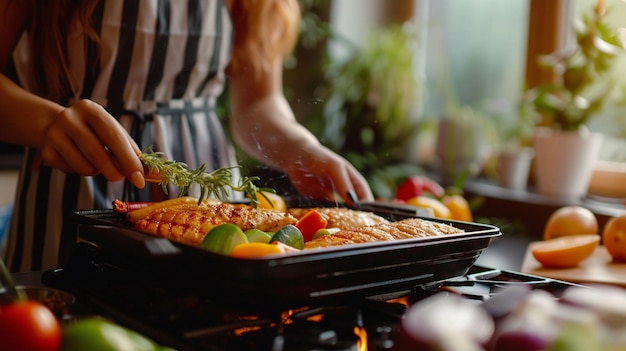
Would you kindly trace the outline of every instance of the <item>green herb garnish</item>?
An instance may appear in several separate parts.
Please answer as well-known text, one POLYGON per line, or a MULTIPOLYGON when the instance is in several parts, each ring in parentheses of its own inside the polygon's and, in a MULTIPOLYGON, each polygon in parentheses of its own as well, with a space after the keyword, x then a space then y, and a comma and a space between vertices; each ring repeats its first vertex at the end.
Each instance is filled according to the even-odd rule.
POLYGON ((204 163, 194 170, 190 171, 187 164, 180 162, 165 159, 163 152, 156 152, 149 148, 147 152, 143 152, 139 157, 142 162, 148 167, 149 174, 158 173, 158 182, 165 194, 168 194, 168 185, 173 184, 179 188, 179 192, 178 196, 184 196, 194 183, 199 185, 200 189, 200 195, 198 199, 198 203, 212 196, 222 201, 228 201, 229 190, 236 191, 242 191, 246 193, 253 207, 256 208, 259 202, 257 198, 257 192, 271 203, 271 201, 261 191, 275 193, 275 190, 270 188, 258 188, 253 182, 261 178, 255 176, 249 177, 242 176, 239 180, 238 186, 232 183, 232 169, 238 167, 223 168, 219 168, 210 172, 205 172, 206 166, 204 163))

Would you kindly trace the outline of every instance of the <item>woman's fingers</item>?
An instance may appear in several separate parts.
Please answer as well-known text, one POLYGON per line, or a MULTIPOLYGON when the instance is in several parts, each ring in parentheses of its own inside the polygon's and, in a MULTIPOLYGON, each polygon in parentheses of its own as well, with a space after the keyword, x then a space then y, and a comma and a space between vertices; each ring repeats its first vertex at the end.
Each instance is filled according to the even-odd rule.
POLYGON ((52 132, 49 138, 54 141, 45 143, 45 146, 41 150, 41 158, 44 165, 57 168, 67 173, 74 173, 82 175, 95 175, 99 173, 98 169, 74 144, 70 139, 63 137, 59 137, 57 133, 52 132))
POLYGON ((356 199, 352 199, 353 201, 357 199, 361 201, 373 201, 374 197, 370 187, 366 179, 360 172, 350 165, 348 171, 350 179, 350 182, 353 186, 356 199))
POLYGON ((365 201, 370 201, 374 199, 370 188, 367 182, 360 172, 344 159, 325 148, 312 153, 309 158, 303 158, 296 167, 288 171, 289 178, 298 191, 303 195, 315 198, 336 201, 339 196, 344 202, 351 203, 358 200, 365 201))
POLYGON ((65 171, 85 175, 92 175, 100 173, 110 181, 117 181, 127 177, 136 187, 144 187, 143 166, 138 156, 140 152, 136 144, 124 129, 102 106, 87 100, 83 100, 73 106, 62 111, 54 122, 48 128, 42 149, 42 157, 45 164, 65 171))
POLYGON ((130 180, 136 186, 141 188, 145 185, 143 175, 143 166, 139 158, 140 150, 136 144, 121 125, 100 107, 101 110, 98 118, 94 118, 89 121, 91 127, 96 133, 98 138, 102 144, 106 146, 106 150, 110 157, 111 162, 104 165, 107 168, 100 171, 106 176, 105 171, 112 174, 119 173, 130 180))
POLYGON ((66 173, 77 173, 59 154, 52 150, 46 152, 45 158, 42 152, 38 152, 35 157, 31 166, 34 170, 38 169, 42 164, 48 166, 53 167, 62 171, 66 173))
POLYGON ((340 196, 348 203, 352 203, 356 201, 373 201, 373 196, 371 190, 366 180, 357 169, 345 160, 341 159, 337 164, 329 170, 332 176, 333 186, 338 194, 340 196))

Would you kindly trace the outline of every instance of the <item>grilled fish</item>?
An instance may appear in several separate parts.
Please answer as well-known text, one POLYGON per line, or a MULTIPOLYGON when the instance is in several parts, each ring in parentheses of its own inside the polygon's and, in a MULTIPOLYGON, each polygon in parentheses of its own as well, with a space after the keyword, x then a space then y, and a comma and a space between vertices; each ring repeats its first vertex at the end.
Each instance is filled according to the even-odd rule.
POLYGON ((416 218, 410 218, 394 222, 384 223, 345 230, 341 230, 333 235, 326 235, 318 237, 305 243, 304 249, 309 249, 360 243, 407 239, 439 236, 463 233, 463 230, 447 224, 416 218))
POLYGON ((326 208, 292 208, 287 211, 298 219, 302 217, 311 210, 314 210, 321 214, 328 222, 327 227, 332 228, 349 229, 380 224, 390 222, 383 217, 371 212, 354 210, 346 208, 335 208, 330 207, 326 208))
POLYGON ((171 240, 194 246, 200 246, 205 235, 215 226, 226 223, 232 223, 244 230, 255 228, 268 232, 275 231, 288 224, 295 224, 298 220, 288 213, 251 207, 244 204, 231 204, 220 202, 204 202, 200 204, 196 202, 184 201, 168 205, 161 203, 128 213, 127 218, 133 225, 135 229, 145 233, 167 238, 171 240))

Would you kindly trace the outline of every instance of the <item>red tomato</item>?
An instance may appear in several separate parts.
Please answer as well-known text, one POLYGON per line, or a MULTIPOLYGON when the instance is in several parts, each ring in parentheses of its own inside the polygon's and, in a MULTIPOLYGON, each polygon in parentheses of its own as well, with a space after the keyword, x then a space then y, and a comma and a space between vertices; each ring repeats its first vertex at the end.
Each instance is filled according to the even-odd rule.
POLYGON ((30 351, 57 351, 60 349, 62 336, 60 323, 49 309, 39 302, 27 300, 28 301, 18 301, 8 304, 0 306, 0 338, 3 350, 30 351))
POLYGON ((442 197, 445 193, 445 189, 435 181, 423 176, 412 176, 401 183, 396 192, 396 198, 400 200, 406 200, 426 194, 429 194, 437 198, 442 197))
POLYGON ((328 220, 317 211, 313 210, 307 212, 303 217, 299 219, 295 226, 299 229, 303 236, 305 242, 310 241, 315 233, 319 230, 324 228, 328 225, 328 220))

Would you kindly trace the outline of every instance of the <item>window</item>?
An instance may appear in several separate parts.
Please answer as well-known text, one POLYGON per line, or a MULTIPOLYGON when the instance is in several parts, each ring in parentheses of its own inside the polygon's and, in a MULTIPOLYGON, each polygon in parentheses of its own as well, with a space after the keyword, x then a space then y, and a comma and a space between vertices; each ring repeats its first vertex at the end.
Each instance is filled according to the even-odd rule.
POLYGON ((436 115, 445 113, 450 104, 488 109, 510 104, 518 99, 524 86, 524 67, 527 35, 528 9, 528 0, 472 0, 428 1, 426 22, 423 27, 427 32, 425 75, 427 83, 426 96, 426 115, 436 115))
MULTIPOLYGON (((413 0, 414 17, 425 40, 417 44, 418 65, 422 67, 425 80, 423 116, 436 118, 445 114, 451 105, 467 106, 485 113, 494 118, 514 118, 514 108, 526 84, 532 85, 547 79, 535 61, 538 55, 549 53, 568 44, 572 39, 571 26, 573 19, 584 11, 588 12, 599 0, 413 0)), ((605 142, 600 158, 607 160, 626 161, 626 54, 617 61, 619 77, 625 77, 619 84, 624 87, 612 98, 615 104, 605 110, 603 115, 592 120, 590 124, 591 130, 603 132, 609 139, 605 142)), ((389 2, 377 0, 342 0, 333 2, 331 18, 339 31, 355 42, 361 41, 380 19, 375 14, 389 2)), ((611 13, 610 17, 615 26, 626 27, 626 2, 619 0, 604 0, 611 13)))

